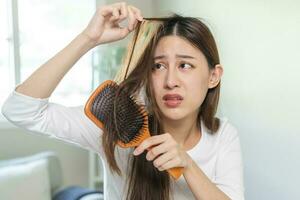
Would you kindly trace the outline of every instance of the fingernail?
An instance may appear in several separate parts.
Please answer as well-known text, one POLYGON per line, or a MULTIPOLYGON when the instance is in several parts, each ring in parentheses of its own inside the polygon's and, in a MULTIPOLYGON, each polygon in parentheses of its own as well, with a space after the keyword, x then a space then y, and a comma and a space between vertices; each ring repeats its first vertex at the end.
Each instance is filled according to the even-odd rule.
POLYGON ((134 155, 138 155, 139 152, 136 148, 133 153, 134 155))

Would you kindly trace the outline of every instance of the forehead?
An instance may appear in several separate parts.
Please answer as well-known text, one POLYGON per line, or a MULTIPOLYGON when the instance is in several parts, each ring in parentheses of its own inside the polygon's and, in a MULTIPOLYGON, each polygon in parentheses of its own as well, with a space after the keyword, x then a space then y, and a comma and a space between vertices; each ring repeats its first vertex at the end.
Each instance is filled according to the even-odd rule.
POLYGON ((154 53, 154 57, 155 57, 163 55, 167 57, 171 57, 175 55, 188 55, 192 56, 196 58, 203 59, 204 57, 203 53, 197 48, 190 43, 190 42, 183 38, 178 36, 163 36, 159 41, 155 49, 154 53))

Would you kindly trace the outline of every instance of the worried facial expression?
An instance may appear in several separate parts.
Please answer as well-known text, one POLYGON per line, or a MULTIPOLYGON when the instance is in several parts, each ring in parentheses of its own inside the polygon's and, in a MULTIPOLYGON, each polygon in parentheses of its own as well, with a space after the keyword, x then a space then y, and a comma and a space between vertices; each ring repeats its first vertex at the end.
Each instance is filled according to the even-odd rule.
POLYGON ((180 120, 184 118, 197 116, 200 107, 206 96, 209 86, 210 76, 210 72, 206 58, 200 50, 193 46, 186 40, 177 36, 166 36, 161 38, 156 47, 154 54, 154 66, 152 66, 152 83, 153 85, 155 98, 163 118, 171 120, 180 120))

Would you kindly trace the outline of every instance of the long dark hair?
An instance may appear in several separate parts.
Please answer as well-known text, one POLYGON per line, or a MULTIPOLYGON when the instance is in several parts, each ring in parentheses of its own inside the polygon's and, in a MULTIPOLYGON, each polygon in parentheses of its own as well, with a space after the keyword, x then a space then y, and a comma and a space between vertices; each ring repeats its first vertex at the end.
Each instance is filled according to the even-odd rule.
MULTIPOLYGON (((220 63, 216 44, 212 34, 207 26, 197 18, 180 16, 175 14, 171 16, 163 18, 147 18, 153 23, 158 23, 160 24, 143 50, 139 49, 141 53, 128 76, 120 84, 120 89, 129 93, 135 96, 143 87, 145 90, 145 102, 149 115, 149 128, 152 135, 165 133, 159 119, 161 119, 159 109, 154 97, 153 86, 151 80, 152 67, 154 63, 153 58, 155 48, 161 38, 166 36, 175 35, 185 39, 201 51, 204 55, 207 61, 209 69, 214 69, 215 66, 220 63)), ((128 173, 126 174, 127 182, 127 200, 170 200, 171 179, 166 171, 160 171, 155 168, 152 162, 147 161, 145 156, 146 152, 136 157, 129 155, 128 162, 128 173)), ((209 89, 199 111, 197 119, 197 125, 200 129, 201 120, 212 135, 217 132, 220 123, 218 118, 215 117, 219 100, 220 86, 220 82, 216 87, 209 89)), ((104 130, 102 142, 107 159, 111 170, 121 175, 121 172, 116 162, 114 155, 116 142, 114 137, 110 137, 111 134, 104 130)), ((139 39, 140 23, 131 47, 131 53, 135 54, 135 42, 139 39)), ((130 55, 129 63, 132 58, 130 55)), ((127 69, 125 74, 127 76, 127 69)))

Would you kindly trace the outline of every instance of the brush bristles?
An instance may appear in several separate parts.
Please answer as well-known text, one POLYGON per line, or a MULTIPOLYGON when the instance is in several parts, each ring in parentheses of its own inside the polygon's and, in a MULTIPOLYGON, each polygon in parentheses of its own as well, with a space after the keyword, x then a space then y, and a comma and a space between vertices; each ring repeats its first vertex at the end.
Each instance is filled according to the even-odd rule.
POLYGON ((147 116, 146 112, 143 107, 138 105, 133 97, 129 96, 125 92, 121 92, 117 99, 117 106, 116 111, 118 112, 116 121, 117 129, 119 130, 119 134, 118 136, 120 140, 124 143, 128 143, 132 141, 137 139, 141 133, 143 133, 144 129, 148 127, 147 116))
POLYGON ((116 83, 112 82, 104 86, 102 90, 98 93, 93 102, 91 107, 91 111, 94 116, 100 121, 104 124, 105 129, 117 136, 113 136, 124 143, 137 142, 142 134, 148 129, 148 118, 147 113, 144 106, 138 105, 136 101, 133 97, 129 96, 128 93, 122 91, 117 94, 119 87, 116 83), (116 118, 114 115, 114 109, 116 114, 116 118), (114 103, 116 103, 116 107, 114 108, 114 103))
POLYGON ((118 88, 118 86, 114 84, 109 84, 101 90, 95 98, 92 104, 91 112, 92 112, 94 116, 107 126, 108 125, 113 121, 110 118, 111 113, 113 113, 113 104, 112 102, 114 101, 116 92, 118 88))

